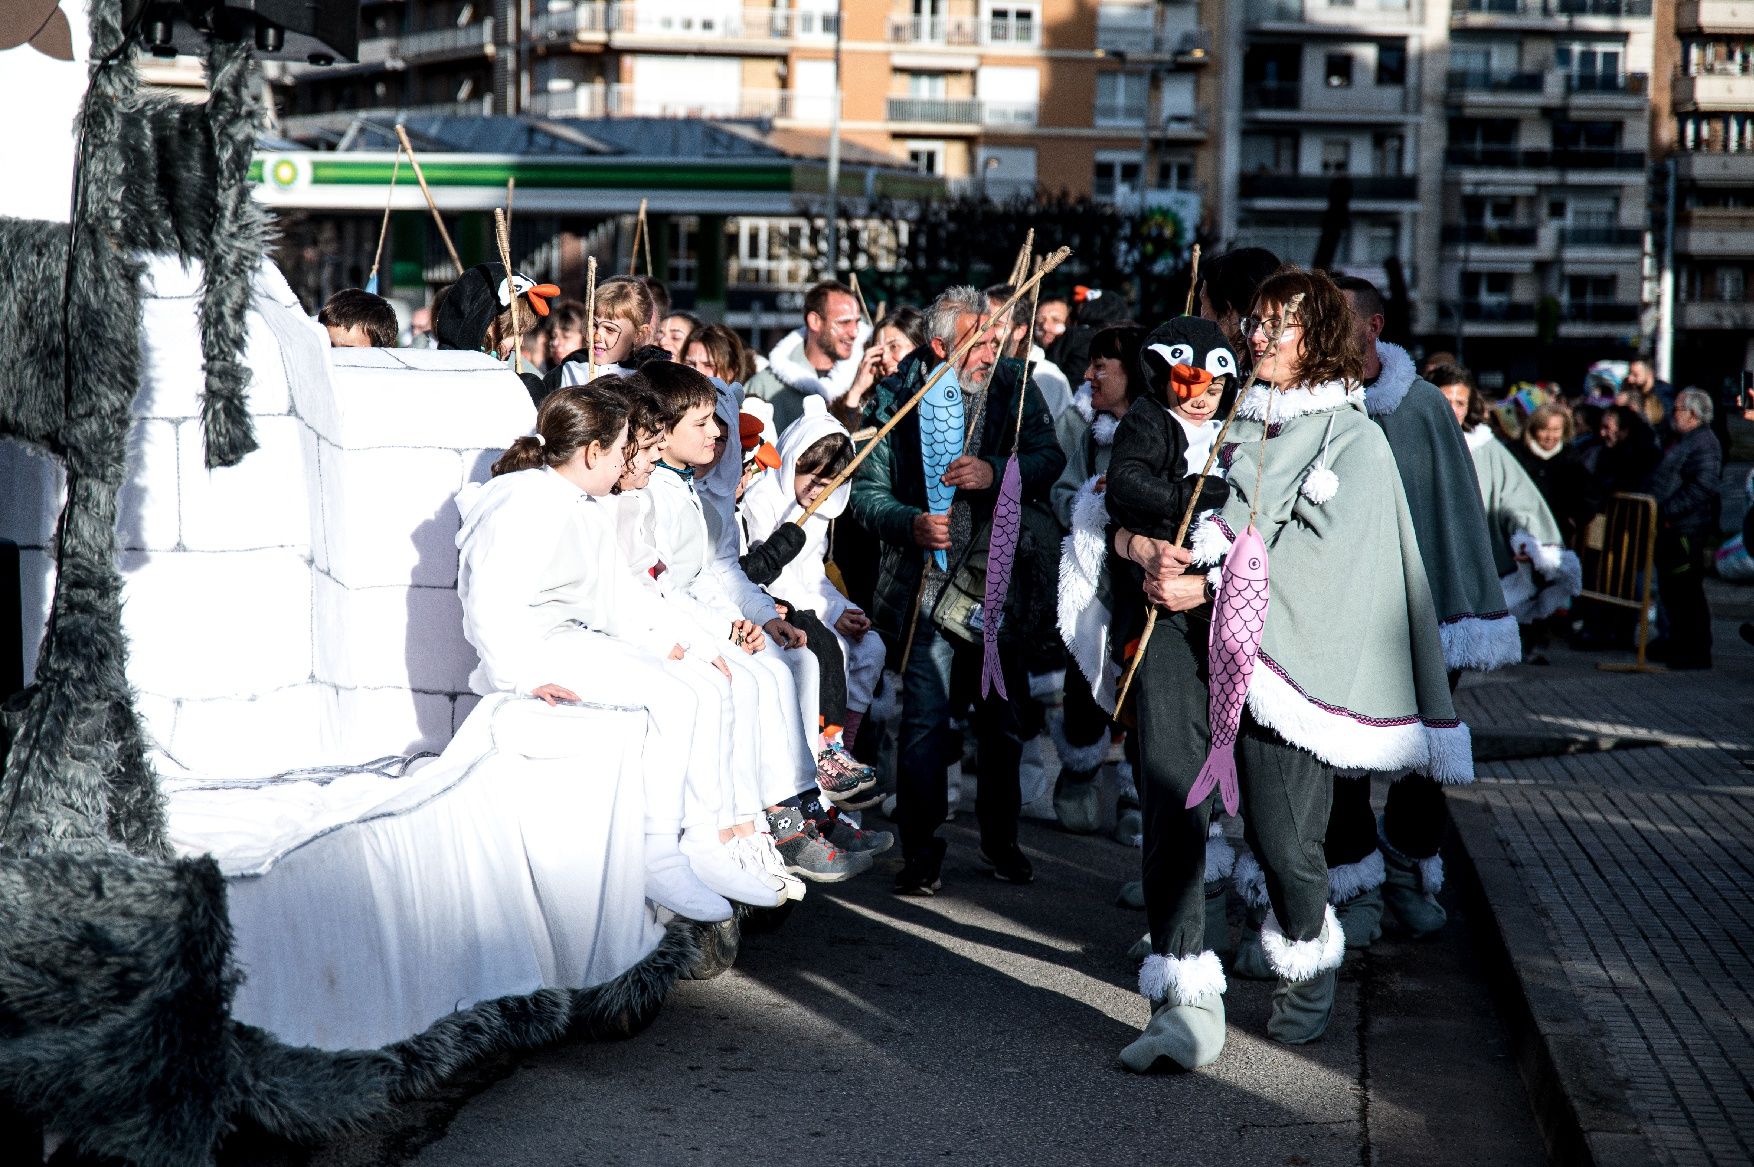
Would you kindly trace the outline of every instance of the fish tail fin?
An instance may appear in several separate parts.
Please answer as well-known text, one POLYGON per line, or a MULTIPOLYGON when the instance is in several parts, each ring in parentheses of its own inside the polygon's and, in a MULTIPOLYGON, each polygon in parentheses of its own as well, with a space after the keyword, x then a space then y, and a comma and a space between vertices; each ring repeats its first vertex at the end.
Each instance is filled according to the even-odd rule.
POLYGON ((942 550, 934 550, 932 554, 934 562, 940 572, 947 572, 948 566, 947 553, 942 550))
POLYGON ((992 690, 996 690, 1002 700, 1009 701, 1009 697, 1006 691, 996 644, 989 640, 984 646, 981 682, 981 694, 983 699, 987 698, 992 690))
POLYGON ((1214 745, 1205 760, 1185 803, 1185 809, 1192 809, 1198 806, 1216 789, 1222 789, 1227 812, 1235 814, 1234 792, 1237 782, 1234 743, 1226 746, 1214 745))

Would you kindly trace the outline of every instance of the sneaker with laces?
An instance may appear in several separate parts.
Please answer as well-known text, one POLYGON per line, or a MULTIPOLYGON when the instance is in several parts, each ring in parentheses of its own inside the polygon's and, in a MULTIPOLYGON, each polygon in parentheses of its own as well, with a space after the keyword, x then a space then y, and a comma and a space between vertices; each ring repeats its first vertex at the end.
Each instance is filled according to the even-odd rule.
POLYGON ((911 897, 929 898, 942 888, 941 870, 947 844, 942 840, 933 840, 932 849, 926 854, 907 859, 892 888, 895 895, 911 897))
POLYGON ((755 844, 752 836, 736 836, 726 845, 734 860, 742 870, 777 891, 783 891, 785 887, 783 877, 775 874, 766 864, 760 848, 755 844))
POLYGON ((845 804, 875 787, 877 780, 874 770, 853 761, 838 749, 825 749, 818 754, 816 760, 816 778, 825 798, 838 804, 845 804))
POLYGON ((890 849, 894 842, 893 832, 863 829, 840 816, 838 807, 830 811, 827 819, 817 822, 818 829, 831 844, 854 854, 868 854, 875 856, 890 849))
POLYGON ((870 868, 874 861, 869 855, 856 855, 830 845, 796 807, 783 807, 768 814, 774 845, 789 873, 810 881, 828 883, 841 882, 870 868))
POLYGON ((745 839, 746 847, 767 874, 774 879, 778 880, 789 901, 796 902, 805 897, 805 885, 803 881, 788 871, 774 844, 772 836, 761 830, 745 839))

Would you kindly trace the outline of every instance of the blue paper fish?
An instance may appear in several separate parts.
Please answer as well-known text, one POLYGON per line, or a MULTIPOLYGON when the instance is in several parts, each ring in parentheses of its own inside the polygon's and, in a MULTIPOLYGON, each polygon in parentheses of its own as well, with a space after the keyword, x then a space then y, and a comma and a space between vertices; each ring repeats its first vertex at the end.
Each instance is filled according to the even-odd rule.
MULTIPOLYGON (((918 413, 926 494, 929 514, 949 514, 955 489, 942 483, 941 478, 950 465, 963 451, 965 435, 964 398, 954 369, 940 366, 944 372, 919 404, 918 413)), ((940 572, 948 569, 947 552, 938 550, 931 553, 940 572)))

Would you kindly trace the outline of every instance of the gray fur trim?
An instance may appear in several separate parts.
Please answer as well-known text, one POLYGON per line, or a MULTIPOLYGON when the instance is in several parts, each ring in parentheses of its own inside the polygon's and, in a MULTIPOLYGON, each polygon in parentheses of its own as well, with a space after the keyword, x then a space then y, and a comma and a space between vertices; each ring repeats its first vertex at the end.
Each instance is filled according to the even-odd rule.
POLYGON ((1110 752, 1111 744, 1106 733, 1093 743, 1086 745, 1074 745, 1066 738, 1063 713, 1055 713, 1048 717, 1048 726, 1056 754, 1063 768, 1081 774, 1092 774, 1101 768, 1110 752))
POLYGON ((1232 877, 1234 886, 1245 905, 1254 908, 1264 908, 1270 904, 1266 888, 1264 872, 1252 853, 1244 851, 1236 856, 1232 877))
POLYGON ((1380 887, 1386 879, 1384 860, 1381 850, 1374 850, 1358 862, 1328 867, 1328 878, 1330 890, 1329 903, 1336 905, 1345 903, 1361 894, 1380 887))

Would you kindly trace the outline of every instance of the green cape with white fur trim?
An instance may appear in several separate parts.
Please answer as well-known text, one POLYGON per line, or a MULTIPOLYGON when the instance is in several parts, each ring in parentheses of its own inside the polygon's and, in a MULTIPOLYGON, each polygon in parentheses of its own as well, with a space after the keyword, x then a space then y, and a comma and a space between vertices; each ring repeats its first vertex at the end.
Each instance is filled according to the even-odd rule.
POLYGON ((1436 614, 1403 488, 1386 437, 1364 412, 1361 390, 1338 382, 1282 392, 1256 385, 1241 402, 1222 456, 1229 466, 1230 499, 1220 511, 1201 517, 1194 546, 1195 562, 1218 565, 1235 533, 1247 527, 1265 449, 1256 525, 1269 551, 1270 598, 1261 648, 1248 693, 1248 708, 1258 722, 1337 768, 1414 771, 1454 784, 1473 780, 1470 736, 1452 706, 1436 614))

